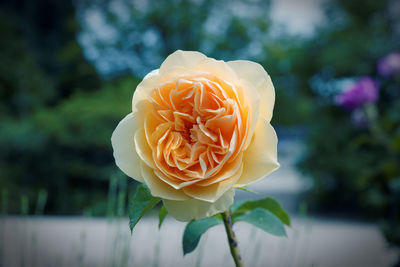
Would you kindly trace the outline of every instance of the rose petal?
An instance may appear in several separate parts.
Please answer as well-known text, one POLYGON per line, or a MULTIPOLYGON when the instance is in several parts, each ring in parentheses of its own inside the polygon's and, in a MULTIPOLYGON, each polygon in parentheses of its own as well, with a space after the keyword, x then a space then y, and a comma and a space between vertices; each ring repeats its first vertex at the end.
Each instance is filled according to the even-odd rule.
POLYGON ((235 191, 234 193, 234 189, 230 189, 223 194, 218 200, 213 203, 208 202, 194 199, 179 201, 168 200, 164 199, 163 202, 168 211, 168 213, 176 219, 180 221, 188 221, 201 219, 205 217, 209 217, 214 215, 226 211, 230 207, 233 202, 235 191))
MULTIPOLYGON (((134 113, 139 112, 143 111, 142 110, 141 108, 145 106, 144 102, 145 103, 147 104, 150 93, 155 87, 158 83, 161 77, 158 69, 152 71, 144 77, 142 81, 137 86, 133 95, 132 102, 132 109, 134 113), (140 106, 140 103, 144 103, 142 104, 140 106)), ((141 113, 141 117, 145 117, 143 113, 141 113)), ((142 125, 142 121, 139 121, 140 125, 142 125)))
POLYGON ((186 186, 191 185, 198 182, 198 179, 194 179, 190 181, 181 180, 177 180, 169 177, 164 173, 158 171, 154 171, 154 174, 161 180, 168 184, 175 189, 181 189, 185 187, 186 186))
POLYGON ((236 72, 225 62, 221 60, 214 60, 216 59, 206 57, 206 58, 199 62, 194 66, 194 70, 202 71, 207 72, 221 79, 225 80, 225 82, 233 84, 237 84, 238 80, 238 76, 236 72))
POLYGON ((160 73, 164 75, 169 77, 175 75, 180 74, 186 71, 194 69, 194 68, 198 63, 207 58, 204 54, 194 51, 187 51, 177 50, 166 58, 162 64, 160 68, 160 73))
POLYGON ((256 126, 259 117, 260 107, 260 95, 251 83, 245 80, 241 80, 241 83, 243 87, 242 90, 244 90, 245 102, 247 106, 248 110, 247 112, 248 114, 247 119, 245 123, 246 127, 246 131, 245 136, 246 138, 243 144, 243 148, 241 149, 247 149, 252 139, 256 126))
POLYGON ((241 187, 257 181, 279 168, 279 164, 277 160, 277 144, 278 140, 274 128, 270 124, 267 119, 260 117, 257 123, 254 138, 246 151, 244 151, 243 159, 244 169, 242 175, 235 185, 235 187, 241 187))
POLYGON ((131 177, 140 182, 145 182, 141 174, 140 165, 140 159, 138 155, 135 150, 134 137, 134 133, 136 130, 136 119, 132 113, 130 113, 122 120, 120 122, 114 131, 111 138, 112 145, 114 152, 114 156, 117 166, 127 175, 131 177))
POLYGON ((142 162, 141 163, 141 169, 142 175, 144 179, 145 184, 148 186, 153 196, 158 197, 165 199, 172 200, 185 200, 190 198, 181 190, 177 190, 172 187, 166 183, 162 181, 155 175, 154 170, 142 162))
POLYGON ((141 128, 135 132, 134 136, 134 140, 136 151, 139 156, 143 162, 144 162, 150 167, 154 168, 155 165, 154 162, 151 148, 150 147, 147 142, 144 129, 142 128, 141 128))
POLYGON ((183 191, 188 195, 199 200, 210 202, 214 202, 218 199, 236 183, 240 177, 242 173, 243 169, 243 165, 241 165, 239 169, 233 176, 220 182, 216 183, 206 186, 200 186, 196 184, 188 186, 183 188, 183 191))
POLYGON ((275 91, 270 77, 263 67, 259 64, 254 62, 243 60, 238 60, 236 61, 232 61, 226 62, 236 73, 239 78, 247 81, 254 85, 260 96, 260 115, 264 116, 269 123, 272 117, 275 98, 275 91))
POLYGON ((215 175, 210 178, 206 179, 203 180, 197 183, 197 185, 202 186, 207 186, 227 179, 235 175, 239 170, 242 166, 243 153, 239 153, 238 157, 233 161, 228 163, 228 162, 224 164, 223 168, 215 175))

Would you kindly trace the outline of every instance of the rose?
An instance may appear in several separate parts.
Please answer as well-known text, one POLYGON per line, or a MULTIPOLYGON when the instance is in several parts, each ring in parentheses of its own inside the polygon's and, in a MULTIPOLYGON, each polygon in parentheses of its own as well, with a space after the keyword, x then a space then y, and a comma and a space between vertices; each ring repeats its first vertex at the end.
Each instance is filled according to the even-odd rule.
POLYGON ((209 58, 198 52, 177 51, 168 56, 160 68, 149 73, 137 87, 132 98, 132 113, 128 114, 118 125, 111 138, 116 164, 124 173, 138 181, 147 185, 153 195, 161 198, 169 213, 178 220, 186 221, 208 217, 228 209, 233 202, 234 188, 241 187, 257 181, 278 168, 277 155, 277 137, 270 121, 272 116, 275 97, 274 88, 269 76, 262 66, 256 63, 242 60, 225 62, 209 58))

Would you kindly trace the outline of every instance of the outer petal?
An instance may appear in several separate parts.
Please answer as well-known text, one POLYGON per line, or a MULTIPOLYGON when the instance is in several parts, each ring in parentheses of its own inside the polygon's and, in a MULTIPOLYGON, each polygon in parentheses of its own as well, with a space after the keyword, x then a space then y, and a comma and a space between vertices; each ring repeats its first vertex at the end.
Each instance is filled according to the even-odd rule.
POLYGON ((131 177, 140 182, 145 182, 141 174, 140 163, 140 159, 137 154, 135 150, 134 138, 134 134, 136 130, 136 124, 134 115, 130 113, 122 120, 120 122, 112 134, 111 141, 114 152, 113 154, 117 165, 125 174, 131 177))
POLYGON ((141 167, 142 175, 146 184, 149 188, 153 196, 160 197, 164 199, 175 200, 185 200, 189 198, 182 190, 177 190, 158 178, 155 174, 153 169, 147 166, 145 163, 141 162, 141 167))
POLYGON ((141 115, 137 115, 136 126, 138 128, 143 127, 144 123, 144 119, 146 115, 151 109, 151 105, 149 101, 149 97, 150 93, 159 82, 161 77, 158 68, 146 75, 136 88, 132 100, 132 111, 135 115, 137 113, 141 115))
POLYGON ((151 149, 147 142, 144 129, 142 128, 141 128, 135 132, 134 137, 134 142, 137 154, 141 159, 144 162, 150 167, 154 168, 154 163, 151 149))
POLYGON ((243 60, 239 60, 235 61, 230 61, 226 63, 235 71, 237 76, 241 79, 247 80, 248 82, 252 83, 257 90, 261 98, 260 109, 260 115, 265 117, 269 123, 272 117, 274 104, 275 100, 275 91, 270 77, 268 74, 260 64, 254 62, 243 60))
POLYGON ((241 187, 257 181, 279 168, 279 164, 277 160, 277 146, 278 140, 274 129, 266 119, 262 117, 260 117, 257 123, 254 138, 246 151, 244 151, 243 160, 244 167, 243 174, 235 185, 235 187, 241 187))
POLYGON ((187 186, 182 189, 188 195, 196 199, 204 201, 213 202, 220 198, 223 194, 231 189, 233 185, 237 182, 241 175, 243 170, 242 165, 232 176, 232 177, 216 183, 205 186, 201 186, 196 184, 187 186))
POLYGON ((246 122, 246 139, 243 145, 243 149, 247 149, 250 143, 255 130, 256 126, 260 113, 260 96, 258 92, 255 88, 253 84, 246 80, 241 79, 240 81, 243 87, 244 88, 241 88, 243 91, 246 104, 249 110, 248 111, 249 114, 246 122))
POLYGON ((167 73, 176 75, 179 71, 181 73, 189 70, 193 70, 196 65, 208 57, 203 54, 195 51, 187 51, 177 50, 166 58, 162 64, 160 68, 160 73, 164 75, 167 73))
POLYGON ((224 81, 233 85, 235 85, 239 82, 238 76, 235 71, 235 70, 230 67, 226 62, 222 60, 218 60, 211 58, 206 58, 200 62, 195 66, 194 65, 194 70, 198 71, 207 72, 215 76, 224 80, 224 81))
POLYGON ((193 199, 182 201, 175 201, 163 199, 163 202, 167 209, 169 214, 179 221, 189 221, 193 219, 197 220, 203 218, 212 216, 216 214, 227 210, 233 202, 234 196, 234 189, 230 189, 221 196, 216 202, 212 203, 204 201, 193 199))

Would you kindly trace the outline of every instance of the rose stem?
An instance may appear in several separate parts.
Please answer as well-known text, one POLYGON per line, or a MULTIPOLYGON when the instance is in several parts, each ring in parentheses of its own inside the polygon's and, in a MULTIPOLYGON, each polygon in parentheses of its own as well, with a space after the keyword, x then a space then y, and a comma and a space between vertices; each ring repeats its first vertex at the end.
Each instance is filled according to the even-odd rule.
POLYGON ((230 249, 231 254, 237 267, 243 267, 243 265, 238 246, 238 242, 236 238, 235 234, 232 228, 232 224, 231 215, 228 209, 227 211, 226 211, 222 213, 221 213, 224 223, 230 249))

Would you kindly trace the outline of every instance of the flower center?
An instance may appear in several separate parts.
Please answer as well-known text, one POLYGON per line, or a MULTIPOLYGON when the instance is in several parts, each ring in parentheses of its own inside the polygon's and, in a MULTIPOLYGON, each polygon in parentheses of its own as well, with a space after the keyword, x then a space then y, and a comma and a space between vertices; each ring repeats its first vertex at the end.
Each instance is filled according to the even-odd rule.
POLYGON ((241 143, 243 133, 242 116, 239 103, 239 97, 234 86, 213 76, 203 76, 181 77, 173 79, 153 89, 150 98, 153 108, 146 120, 145 127, 147 140, 153 151, 153 158, 159 170, 166 175, 174 179, 190 181, 196 179, 203 179, 211 177, 217 173, 223 165, 238 153, 237 145, 241 143))

